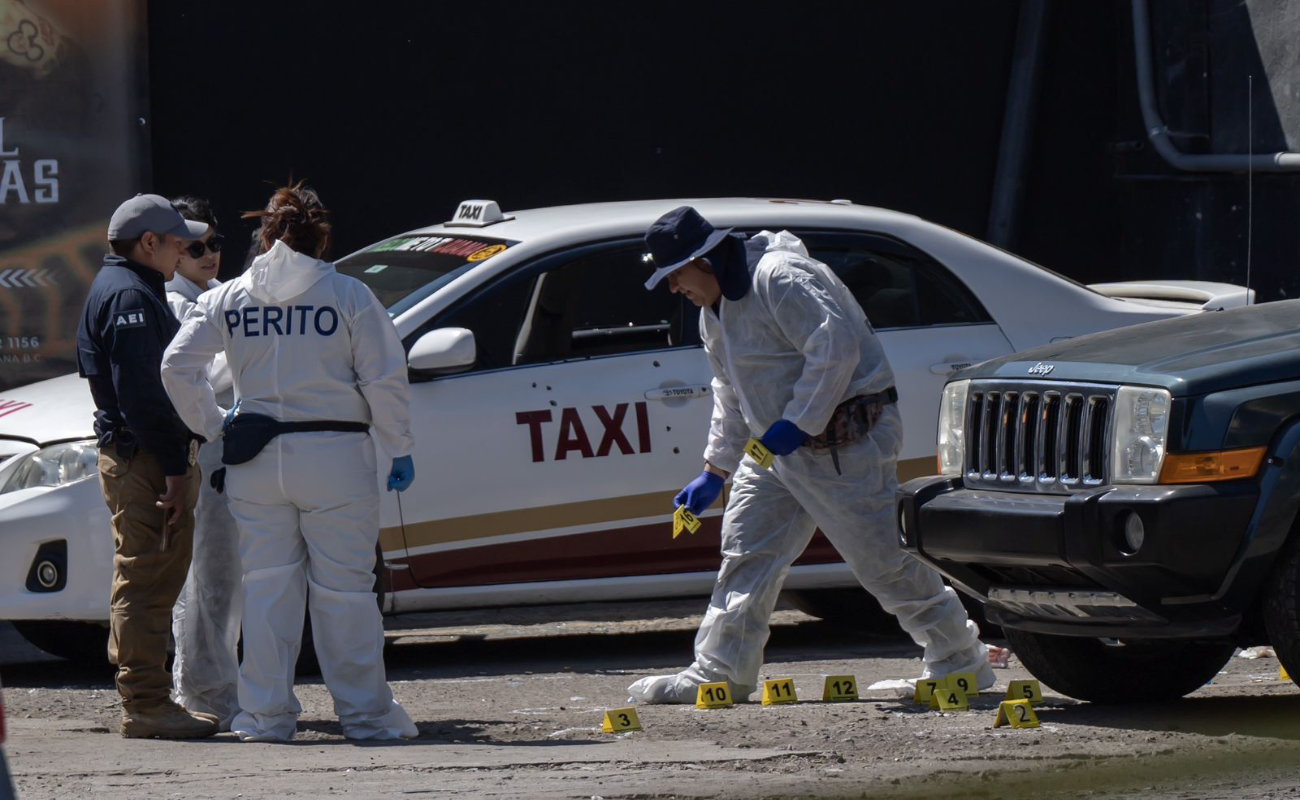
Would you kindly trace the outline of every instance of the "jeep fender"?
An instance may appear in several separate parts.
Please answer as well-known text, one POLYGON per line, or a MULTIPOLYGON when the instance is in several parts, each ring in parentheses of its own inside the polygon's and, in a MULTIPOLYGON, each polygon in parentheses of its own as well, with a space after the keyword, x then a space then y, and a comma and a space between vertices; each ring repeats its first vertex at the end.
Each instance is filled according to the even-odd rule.
POLYGON ((1260 498, 1241 544, 1219 588, 1213 595, 1164 598, 1163 603, 1171 605, 1219 601, 1230 607, 1241 609, 1249 607, 1253 602, 1294 525, 1300 504, 1300 421, 1293 421, 1275 435, 1269 447, 1259 476, 1260 498))

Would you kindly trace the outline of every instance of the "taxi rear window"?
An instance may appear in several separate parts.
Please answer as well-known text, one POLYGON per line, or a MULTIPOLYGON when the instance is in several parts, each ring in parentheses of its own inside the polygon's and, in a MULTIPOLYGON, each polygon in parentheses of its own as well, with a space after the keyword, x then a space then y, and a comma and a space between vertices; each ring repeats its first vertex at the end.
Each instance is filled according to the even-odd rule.
POLYGON ((335 266, 338 272, 356 278, 367 285, 392 316, 400 314, 474 266, 505 251, 518 242, 477 236, 406 235, 386 240, 338 261, 335 266))

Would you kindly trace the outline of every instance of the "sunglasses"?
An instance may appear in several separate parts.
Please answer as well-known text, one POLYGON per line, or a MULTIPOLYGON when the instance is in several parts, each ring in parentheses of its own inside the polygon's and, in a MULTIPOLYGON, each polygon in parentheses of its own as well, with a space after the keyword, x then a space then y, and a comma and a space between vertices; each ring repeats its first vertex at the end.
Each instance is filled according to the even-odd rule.
POLYGON ((215 235, 205 243, 201 241, 193 241, 183 249, 193 258, 196 259, 203 257, 205 249, 215 254, 220 252, 224 236, 218 234, 215 235))

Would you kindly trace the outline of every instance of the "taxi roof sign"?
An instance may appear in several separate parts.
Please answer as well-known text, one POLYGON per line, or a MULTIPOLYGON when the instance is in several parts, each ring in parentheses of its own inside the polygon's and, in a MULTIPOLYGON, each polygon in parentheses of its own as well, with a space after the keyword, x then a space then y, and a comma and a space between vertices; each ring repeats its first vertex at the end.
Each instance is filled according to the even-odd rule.
POLYGON ((461 202, 458 207, 452 220, 447 221, 444 225, 448 227, 462 226, 467 227, 485 227, 489 225, 509 220, 514 218, 502 213, 497 202, 492 200, 475 199, 461 202))

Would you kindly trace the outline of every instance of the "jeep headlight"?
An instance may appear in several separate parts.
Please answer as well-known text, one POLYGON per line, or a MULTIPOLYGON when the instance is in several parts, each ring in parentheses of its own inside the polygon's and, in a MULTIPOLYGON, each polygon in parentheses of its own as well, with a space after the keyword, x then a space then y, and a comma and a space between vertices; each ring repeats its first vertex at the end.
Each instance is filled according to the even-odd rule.
POLYGON ((1118 483, 1153 484, 1157 482, 1165 456, 1171 396, 1167 390, 1144 387, 1123 386, 1117 391, 1111 454, 1111 481, 1118 483))
POLYGON ((965 461, 965 413, 970 380, 961 380, 949 383, 944 388, 939 413, 937 442, 939 469, 940 474, 955 476, 962 474, 965 461))
POLYGON ((94 441, 79 441, 53 445, 16 458, 13 465, 6 463, 2 474, 7 478, 0 489, 0 494, 38 487, 57 487, 83 479, 97 474, 98 450, 94 441))

